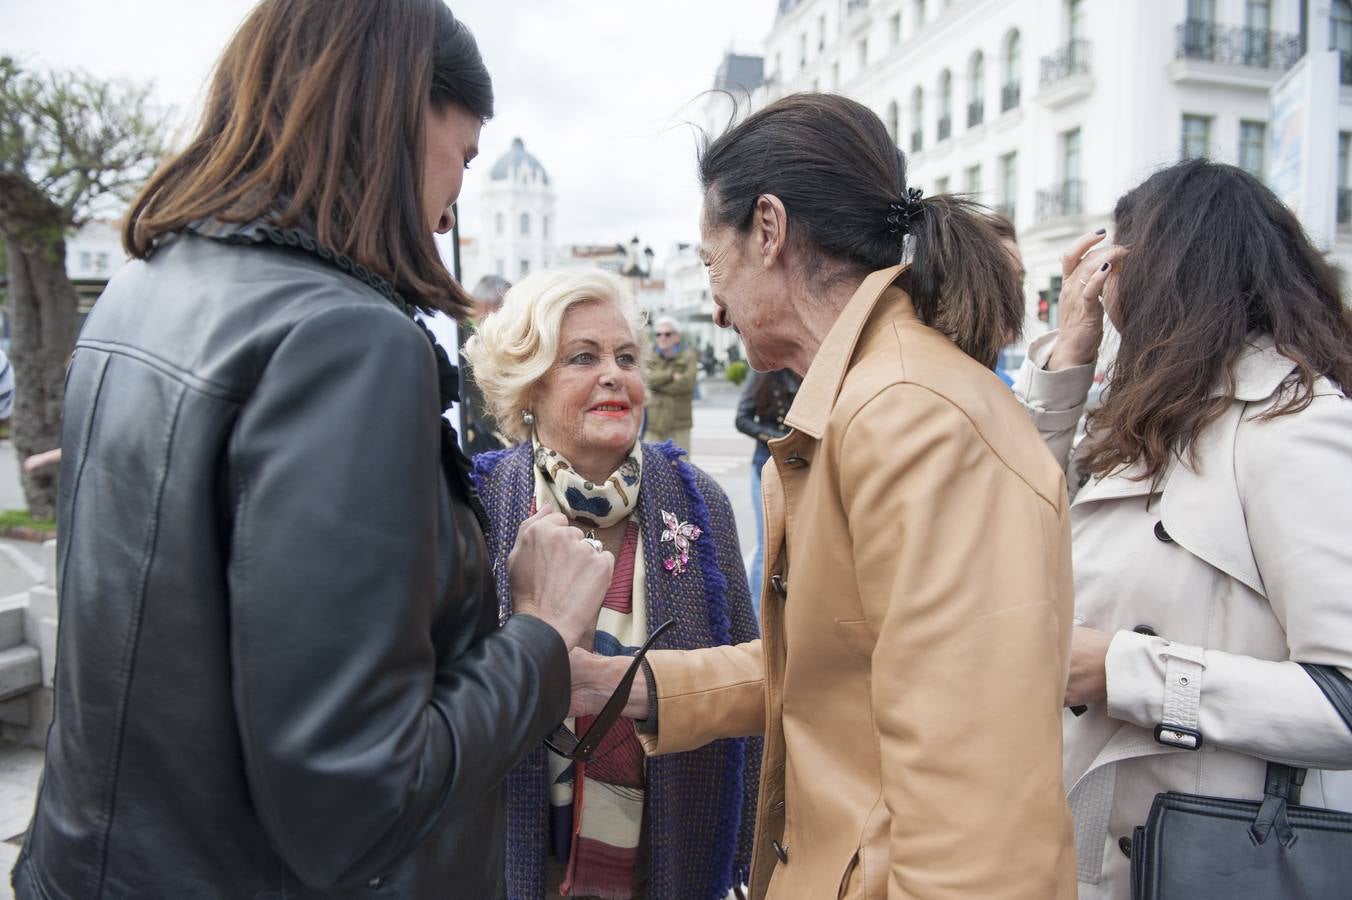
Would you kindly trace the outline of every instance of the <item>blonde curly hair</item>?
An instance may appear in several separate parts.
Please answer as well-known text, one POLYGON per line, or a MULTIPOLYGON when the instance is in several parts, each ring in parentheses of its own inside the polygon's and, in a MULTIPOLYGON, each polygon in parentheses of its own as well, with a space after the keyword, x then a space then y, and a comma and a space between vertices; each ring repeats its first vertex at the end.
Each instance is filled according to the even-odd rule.
POLYGON ((562 321, 569 308, 582 304, 596 302, 613 304, 623 313, 638 345, 642 346, 644 324, 634 299, 622 278, 599 268, 546 270, 529 275, 506 292, 501 307, 483 319, 462 350, 490 413, 503 433, 514 441, 528 440, 531 434, 521 414, 528 406, 531 389, 557 362, 562 321))

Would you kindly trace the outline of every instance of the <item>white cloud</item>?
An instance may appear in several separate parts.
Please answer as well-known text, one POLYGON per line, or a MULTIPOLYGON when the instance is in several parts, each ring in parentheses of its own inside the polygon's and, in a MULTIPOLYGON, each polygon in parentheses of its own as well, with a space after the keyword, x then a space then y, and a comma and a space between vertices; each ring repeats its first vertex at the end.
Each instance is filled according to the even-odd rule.
MULTIPOLYGON (((661 255, 673 240, 695 237, 699 202, 695 172, 693 131, 683 123, 696 118, 691 103, 710 86, 723 53, 730 48, 755 51, 771 24, 776 0, 687 0, 678 4, 653 0, 459 0, 448 5, 475 32, 495 83, 497 115, 483 131, 481 161, 470 171, 462 201, 462 220, 473 227, 472 205, 493 161, 519 136, 547 168, 559 192, 559 238, 568 242, 623 240, 636 233, 661 255)), ((32 66, 79 67, 97 75, 154 82, 158 101, 176 108, 180 123, 191 118, 216 57, 253 3, 236 0, 185 3, 181 0, 45 0, 41 2, 0 2, 0 53, 14 54, 32 66)))

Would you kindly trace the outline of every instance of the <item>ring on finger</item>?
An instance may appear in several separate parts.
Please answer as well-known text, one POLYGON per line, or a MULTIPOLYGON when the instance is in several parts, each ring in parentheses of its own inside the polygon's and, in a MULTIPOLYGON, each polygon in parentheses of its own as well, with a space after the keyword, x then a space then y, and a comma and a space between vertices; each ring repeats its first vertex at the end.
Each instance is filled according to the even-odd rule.
POLYGON ((1088 287, 1088 281, 1082 278, 1078 279, 1083 286, 1088 287))
POLYGON ((599 539, 588 537, 583 537, 582 541, 589 546, 599 554, 603 549, 603 544, 599 539))

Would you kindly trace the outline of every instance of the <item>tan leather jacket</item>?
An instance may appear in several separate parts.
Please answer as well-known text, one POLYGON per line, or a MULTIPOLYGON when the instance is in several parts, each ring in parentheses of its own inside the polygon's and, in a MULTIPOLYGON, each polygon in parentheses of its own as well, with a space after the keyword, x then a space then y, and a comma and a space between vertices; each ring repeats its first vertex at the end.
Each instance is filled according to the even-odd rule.
POLYGON ((680 751, 726 735, 765 734, 752 887, 754 896, 778 898, 1073 898, 1075 881, 1071 823, 1060 779, 1060 713, 1067 670, 1072 596, 1065 480, 1020 405, 999 379, 919 321, 892 268, 870 274, 838 318, 804 380, 763 476, 767 547, 761 643, 688 652, 660 651, 650 656, 659 702, 659 733, 644 738, 651 753, 680 751))

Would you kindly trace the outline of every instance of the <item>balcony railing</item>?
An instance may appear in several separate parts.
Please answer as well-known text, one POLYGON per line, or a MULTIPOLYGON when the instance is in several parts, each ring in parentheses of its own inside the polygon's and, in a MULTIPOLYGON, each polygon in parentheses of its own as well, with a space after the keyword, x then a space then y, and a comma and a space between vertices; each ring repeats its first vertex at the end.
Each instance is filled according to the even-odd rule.
POLYGON ((847 16, 866 10, 869 4, 869 0, 847 0, 846 7, 846 12, 847 16))
POLYGON ((1066 180, 1049 189, 1037 191, 1037 221, 1041 222, 1057 218, 1083 214, 1084 181, 1079 180, 1066 180))
POLYGON ((952 120, 951 116, 943 116, 937 120, 937 141, 943 141, 950 137, 952 128, 952 120))
POLYGON ((1301 53, 1299 36, 1258 29, 1219 25, 1205 20, 1188 20, 1176 27, 1177 48, 1175 58, 1198 60, 1286 71, 1299 59, 1301 53))
POLYGON ((1089 73, 1090 43, 1086 41, 1072 41, 1051 55, 1041 58, 1041 85, 1046 86, 1075 75, 1084 75, 1089 73))
POLYGON ((1337 193, 1337 224, 1340 226, 1352 225, 1352 189, 1340 188, 1337 193))
POLYGON ((920 152, 923 148, 923 132, 919 129, 912 131, 910 146, 912 153, 920 152))
POLYGON ((973 100, 968 104, 967 115, 967 127, 970 128, 981 124, 984 119, 984 101, 980 100, 973 100))
POLYGON ((1001 113, 1006 112, 1019 106, 1020 102, 1020 82, 1012 82, 1003 86, 1001 94, 1001 113))

